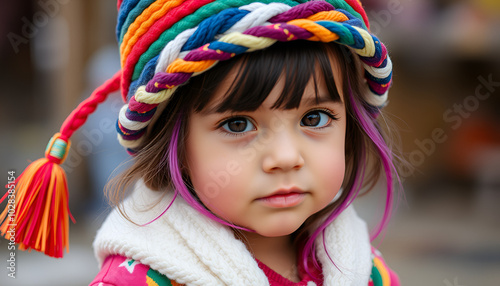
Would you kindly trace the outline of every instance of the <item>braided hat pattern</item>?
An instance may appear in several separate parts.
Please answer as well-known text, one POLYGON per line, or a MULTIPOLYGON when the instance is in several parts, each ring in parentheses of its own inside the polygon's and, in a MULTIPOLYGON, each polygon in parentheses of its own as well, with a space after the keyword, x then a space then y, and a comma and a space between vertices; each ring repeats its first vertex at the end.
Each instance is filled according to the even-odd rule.
POLYGON ((367 89, 364 100, 370 105, 377 108, 384 106, 392 76, 392 64, 385 47, 380 40, 369 32, 369 23, 360 2, 355 0, 311 1, 258 1, 224 0, 220 1, 206 0, 188 1, 172 0, 125 0, 118 2, 119 13, 116 32, 120 47, 122 70, 121 85, 123 100, 128 102, 120 111, 117 126, 119 143, 125 147, 130 154, 134 154, 141 145, 148 126, 180 85, 184 84, 193 76, 201 74, 222 60, 226 60, 243 53, 263 49, 279 41, 307 40, 311 41, 334 42, 350 47, 360 58, 364 66, 367 89))

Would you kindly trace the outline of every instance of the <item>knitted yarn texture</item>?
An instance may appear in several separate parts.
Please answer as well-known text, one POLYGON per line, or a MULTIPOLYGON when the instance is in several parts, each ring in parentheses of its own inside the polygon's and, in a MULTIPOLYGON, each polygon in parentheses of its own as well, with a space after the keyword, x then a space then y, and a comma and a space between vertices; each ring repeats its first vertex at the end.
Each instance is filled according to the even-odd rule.
POLYGON ((369 33, 367 17, 360 3, 356 0, 312 1, 223 1, 203 0, 199 1, 131 0, 119 3, 119 13, 116 33, 120 46, 122 70, 121 86, 123 99, 128 102, 120 111, 117 124, 118 140, 132 155, 140 147, 149 125, 159 114, 178 87, 184 84, 192 77, 204 72, 220 61, 230 59, 240 54, 266 48, 278 41, 284 42, 298 40, 333 42, 350 47, 360 58, 364 65, 367 91, 364 98, 368 104, 376 108, 384 107, 392 76, 392 64, 385 47, 378 38, 369 33))

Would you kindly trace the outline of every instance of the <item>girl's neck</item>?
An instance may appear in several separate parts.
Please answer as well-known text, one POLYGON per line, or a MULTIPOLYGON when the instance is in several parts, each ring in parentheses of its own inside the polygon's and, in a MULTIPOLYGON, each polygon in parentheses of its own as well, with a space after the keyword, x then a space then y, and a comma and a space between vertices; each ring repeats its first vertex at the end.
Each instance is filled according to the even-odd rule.
POLYGON ((296 249, 290 236, 272 237, 265 237, 255 233, 245 232, 240 232, 235 235, 246 244, 248 249, 253 255, 257 259, 282 276, 294 282, 299 282, 300 280, 299 273, 297 269, 297 262, 296 249))

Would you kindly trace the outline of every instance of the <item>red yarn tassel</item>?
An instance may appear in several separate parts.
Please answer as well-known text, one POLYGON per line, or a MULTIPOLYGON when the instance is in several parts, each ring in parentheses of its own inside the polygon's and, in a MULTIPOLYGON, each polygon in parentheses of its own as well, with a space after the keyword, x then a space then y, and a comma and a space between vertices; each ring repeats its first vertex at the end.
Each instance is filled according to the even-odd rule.
POLYGON ((65 172, 59 165, 64 159, 70 144, 62 138, 60 134, 56 134, 50 142, 46 152, 46 158, 37 160, 28 166, 25 170, 15 181, 16 186, 13 193, 10 189, 2 199, 9 198, 7 206, 0 216, 1 225, 0 232, 5 238, 18 244, 20 250, 29 250, 34 249, 52 257, 62 258, 64 249, 69 252, 68 241, 69 225, 68 216, 75 222, 69 210, 68 203, 68 190, 65 172), (58 154, 63 154, 63 158, 53 157, 58 154))
POLYGON ((57 133, 50 141, 45 152, 45 158, 33 161, 15 181, 15 189, 13 184, 6 185, 9 189, 0 201, 0 203, 8 197, 8 205, 0 215, 0 234, 10 241, 18 244, 20 250, 29 250, 33 249, 44 253, 49 256, 59 258, 63 257, 63 250, 69 251, 69 218, 75 223, 74 219, 69 210, 68 201, 68 189, 65 172, 60 165, 65 159, 71 144, 69 140, 74 131, 84 124, 88 116, 93 113, 99 103, 103 102, 110 93, 119 89, 121 73, 120 71, 102 85, 87 99, 76 108, 65 121, 61 128, 61 133, 57 133))

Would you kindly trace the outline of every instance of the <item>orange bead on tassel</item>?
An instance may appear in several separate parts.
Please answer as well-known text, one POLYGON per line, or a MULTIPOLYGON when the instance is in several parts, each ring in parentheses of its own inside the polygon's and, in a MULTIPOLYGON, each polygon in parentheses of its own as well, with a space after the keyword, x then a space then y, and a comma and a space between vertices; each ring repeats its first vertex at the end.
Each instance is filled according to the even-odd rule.
POLYGON ((45 158, 36 160, 26 168, 24 172, 16 179, 14 192, 6 194, 2 199, 3 201, 9 194, 9 205, 0 215, 0 221, 4 223, 0 227, 0 232, 5 238, 16 242, 21 250, 29 250, 34 249, 52 257, 62 258, 64 248, 68 252, 69 216, 74 223, 74 219, 69 211, 68 200, 68 190, 65 173, 60 164, 64 161, 70 146, 69 140, 57 133, 50 141, 45 152, 45 158), (15 201, 14 209, 11 205, 15 201))

